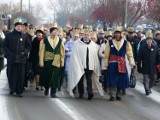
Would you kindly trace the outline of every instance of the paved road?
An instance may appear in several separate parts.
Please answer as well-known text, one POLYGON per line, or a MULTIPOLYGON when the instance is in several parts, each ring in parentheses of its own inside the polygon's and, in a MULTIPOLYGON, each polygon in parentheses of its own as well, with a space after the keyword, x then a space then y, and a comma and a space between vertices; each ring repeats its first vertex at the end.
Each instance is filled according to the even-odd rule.
MULTIPOLYGON (((139 82, 136 87, 136 89, 130 89, 127 91, 127 95, 123 97, 123 101, 119 101, 111 102, 108 100, 101 98, 98 94, 91 102, 86 99, 81 100, 77 98, 72 98, 65 92, 59 92, 58 94, 59 98, 53 99, 49 97, 44 97, 42 92, 38 92, 31 88, 27 89, 25 93, 23 98, 16 98, 18 97, 8 95, 7 81, 6 79, 5 70, 3 70, 0 79, 0 120, 160 120, 160 93, 155 91, 158 91, 158 87, 157 85, 154 92, 153 90, 153 94, 148 97, 145 96, 142 84, 139 82)), ((138 78, 141 79, 141 76, 138 78)))

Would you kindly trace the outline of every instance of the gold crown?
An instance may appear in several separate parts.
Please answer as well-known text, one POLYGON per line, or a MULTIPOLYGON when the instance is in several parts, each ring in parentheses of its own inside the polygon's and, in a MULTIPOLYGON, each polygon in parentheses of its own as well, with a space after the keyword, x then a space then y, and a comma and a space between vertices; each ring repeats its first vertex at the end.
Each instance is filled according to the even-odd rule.
POLYGON ((84 29, 84 34, 90 34, 92 31, 89 29, 84 29))
POLYGON ((62 27, 58 27, 58 31, 60 32, 64 32, 63 31, 62 27))
POLYGON ((69 29, 73 29, 72 28, 70 21, 68 20, 66 25, 66 29, 71 30, 69 29))
POLYGON ((81 29, 79 33, 82 34, 84 34, 84 29, 81 29))
POLYGON ((123 39, 126 39, 127 32, 123 31, 125 32, 121 32, 123 33, 121 35, 123 39))
POLYGON ((114 32, 118 31, 122 32, 122 28, 124 28, 122 26, 118 26, 114 28, 114 32))
POLYGON ((36 31, 37 30, 45 31, 43 30, 45 29, 43 25, 40 25, 36 27, 36 31))
POLYGON ((67 33, 63 32, 63 37, 66 38, 66 34, 67 33))
POLYGON ((93 28, 94 27, 90 26, 89 25, 88 29, 91 29, 89 30, 93 32, 93 28))
POLYGON ((63 36, 64 34, 64 32, 63 31, 59 31, 58 34, 63 36))
POLYGON ((14 24, 19 22, 22 23, 22 19, 18 18, 14 20, 14 24))
POLYGON ((95 32, 91 32, 90 35, 91 38, 96 38, 97 40, 97 33, 95 32))
POLYGON ((79 28, 82 30, 83 28, 83 24, 79 24, 78 27, 79 28))
POLYGON ((146 38, 149 37, 153 38, 153 35, 152 30, 149 29, 147 30, 145 36, 146 34, 146 38))
POLYGON ((104 33, 106 34, 104 35, 108 36, 112 36, 113 34, 114 33, 110 30, 104 33))
POLYGON ((74 32, 72 33, 79 34, 80 32, 80 30, 76 29, 72 31, 74 32))
POLYGON ((73 30, 72 35, 73 36, 79 36, 80 30, 75 29, 77 30, 73 30))
POLYGON ((50 28, 55 27, 57 28, 58 26, 59 25, 55 22, 51 22, 50 24, 50 28))
POLYGON ((63 27, 58 27, 58 31, 59 35, 62 35, 63 37, 64 32, 62 28, 63 27))
POLYGON ((130 27, 126 30, 129 32, 134 32, 135 31, 133 27, 130 27))

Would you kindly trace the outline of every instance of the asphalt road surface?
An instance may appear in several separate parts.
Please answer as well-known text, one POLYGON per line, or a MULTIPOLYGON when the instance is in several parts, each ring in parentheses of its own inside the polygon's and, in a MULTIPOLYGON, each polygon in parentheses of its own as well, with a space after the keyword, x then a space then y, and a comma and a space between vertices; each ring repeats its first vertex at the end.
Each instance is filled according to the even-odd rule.
MULTIPOLYGON (((15 96, 9 96, 8 85, 5 70, 3 70, 0 76, 0 120, 160 120, 160 92, 159 94, 160 89, 159 85, 155 86, 155 87, 150 96, 145 96, 143 87, 141 83, 142 82, 138 82, 136 88, 127 90, 127 95, 123 97, 123 101, 118 101, 110 102, 108 99, 110 98, 105 99, 96 94, 93 100, 89 101, 86 99, 71 98, 65 90, 57 93, 58 98, 53 99, 49 97, 45 97, 43 94, 43 91, 38 92, 33 88, 27 88, 22 99, 15 96)), ((138 79, 140 80, 142 76, 138 75, 138 79)))

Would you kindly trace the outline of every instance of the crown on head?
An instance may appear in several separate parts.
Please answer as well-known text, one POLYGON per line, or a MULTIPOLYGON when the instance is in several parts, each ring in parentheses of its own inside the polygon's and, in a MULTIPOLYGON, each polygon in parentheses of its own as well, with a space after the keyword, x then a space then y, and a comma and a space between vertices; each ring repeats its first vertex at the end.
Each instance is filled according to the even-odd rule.
POLYGON ((55 27, 57 28, 58 26, 59 25, 55 22, 51 22, 50 24, 50 28, 55 27))
POLYGON ((20 22, 18 23, 22 23, 22 19, 18 18, 14 20, 14 24, 20 22))

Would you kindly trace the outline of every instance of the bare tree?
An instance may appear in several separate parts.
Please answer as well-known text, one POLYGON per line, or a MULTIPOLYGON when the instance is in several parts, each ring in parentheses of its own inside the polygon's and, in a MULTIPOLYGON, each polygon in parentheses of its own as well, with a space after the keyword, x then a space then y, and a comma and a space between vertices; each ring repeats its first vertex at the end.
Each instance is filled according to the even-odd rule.
MULTIPOLYGON (((35 8, 37 7, 37 9, 33 11, 29 12, 28 7, 24 5, 23 6, 23 10, 21 14, 20 9, 20 5, 17 6, 17 3, 16 3, 11 0, 7 0, 9 1, 4 1, 4 2, 0 4, 0 10, 2 13, 2 14, 6 15, 10 14, 12 15, 11 24, 13 24, 14 19, 18 17, 22 17, 23 18, 26 20, 27 20, 27 22, 35 24, 37 23, 36 18, 37 17, 41 16, 40 15, 40 14, 42 11, 42 10, 40 7, 38 10, 39 5, 38 4, 35 8), (37 12, 35 13, 35 14, 32 12, 37 11, 39 11, 37 12), (38 12, 41 12, 39 13, 38 12)), ((7 24, 7 21, 4 22, 7 24)))
POLYGON ((62 25, 64 25, 69 19, 72 23, 76 22, 80 22, 81 21, 82 23, 86 23, 86 20, 90 20, 90 16, 92 12, 91 6, 92 7, 99 1, 97 0, 77 0, 79 1, 75 0, 60 0, 56 1, 52 0, 49 0, 49 6, 51 10, 56 11, 57 21, 58 22, 62 25))
POLYGON ((37 19, 42 18, 44 14, 43 8, 42 4, 37 2, 34 7, 32 6, 31 8, 32 12, 37 19))

